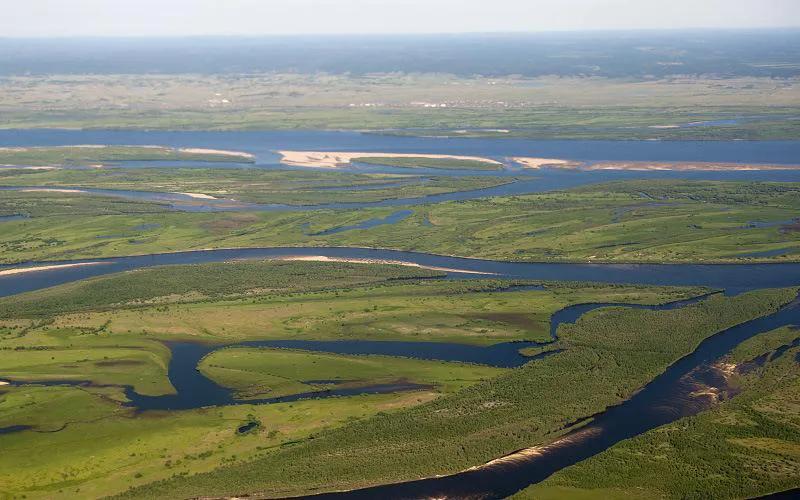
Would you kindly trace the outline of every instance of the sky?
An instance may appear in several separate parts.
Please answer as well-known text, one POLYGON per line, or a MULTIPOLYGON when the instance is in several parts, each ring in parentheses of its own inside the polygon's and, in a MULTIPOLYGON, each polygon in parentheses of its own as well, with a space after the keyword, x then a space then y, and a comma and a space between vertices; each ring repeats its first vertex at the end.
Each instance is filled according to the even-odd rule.
POLYGON ((262 35, 345 33, 442 33, 465 32, 531 32, 577 30, 696 28, 755 28, 800 26, 800 0, 1 0, 0 37, 107 36, 262 35))

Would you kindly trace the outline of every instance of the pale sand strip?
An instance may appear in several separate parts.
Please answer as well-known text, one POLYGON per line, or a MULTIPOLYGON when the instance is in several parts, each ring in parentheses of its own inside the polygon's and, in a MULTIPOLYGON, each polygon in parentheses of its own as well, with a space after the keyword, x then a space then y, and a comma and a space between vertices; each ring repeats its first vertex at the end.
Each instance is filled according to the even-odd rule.
POLYGON ((524 166, 524 168, 539 169, 544 167, 590 171, 615 170, 644 171, 761 171, 784 170, 800 170, 800 165, 756 164, 746 164, 718 162, 657 162, 635 161, 601 161, 589 164, 583 162, 560 159, 552 159, 529 157, 512 157, 510 159, 524 166))
POLYGON ((786 170, 796 170, 800 169, 800 165, 756 164, 723 163, 707 162, 644 162, 640 161, 626 162, 609 162, 600 162, 582 167, 582 169, 587 171, 610 170, 649 171, 763 171, 786 170))
POLYGON ((21 166, 10 164, 4 164, 0 166, 0 168, 6 169, 23 170, 54 170, 59 168, 55 166, 21 166))
POLYGON ((86 191, 77 189, 55 188, 26 188, 18 190, 21 192, 52 192, 63 193, 84 194, 88 194, 86 191))
POLYGON ((435 154, 395 153, 361 152, 327 152, 305 151, 293 151, 281 150, 275 152, 282 156, 281 163, 292 166, 330 168, 335 168, 351 164, 353 159, 366 157, 375 158, 416 158, 447 159, 471 161, 479 161, 501 166, 501 162, 487 158, 474 156, 466 156, 435 154))
POLYGON ((217 198, 213 196, 205 194, 200 193, 182 192, 177 192, 174 194, 178 194, 187 196, 192 198, 201 199, 216 200, 217 198))
POLYGON ((245 158, 246 159, 255 159, 255 155, 248 153, 239 151, 225 150, 212 149, 200 148, 181 148, 177 150, 184 153, 196 154, 213 155, 221 155, 245 158))
POLYGON ((373 259, 342 258, 322 256, 281 256, 268 259, 270 260, 293 261, 339 262, 370 264, 398 265, 402 266, 413 267, 431 270, 469 274, 492 275, 496 275, 496 273, 474 271, 468 270, 449 268, 434 266, 426 266, 411 262, 390 260, 373 259))
POLYGON ((555 159, 531 157, 511 157, 510 160, 520 164, 525 168, 535 169, 539 169, 543 167, 574 168, 581 166, 583 163, 560 159, 555 159))
POLYGON ((106 264, 111 262, 83 262, 81 263, 77 263, 54 265, 41 266, 0 270, 0 276, 14 275, 19 274, 57 269, 77 267, 82 266, 106 264))

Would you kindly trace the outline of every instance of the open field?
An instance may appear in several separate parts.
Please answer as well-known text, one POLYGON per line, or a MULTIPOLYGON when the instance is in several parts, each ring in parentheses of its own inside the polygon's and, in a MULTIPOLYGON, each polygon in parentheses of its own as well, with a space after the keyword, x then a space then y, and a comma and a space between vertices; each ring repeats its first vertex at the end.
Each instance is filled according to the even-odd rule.
POLYGON ((565 352, 530 363, 507 374, 422 405, 385 416, 378 415, 341 428, 323 432, 312 441, 267 453, 252 462, 219 469, 211 473, 177 478, 135 490, 126 496, 154 498, 184 496, 256 493, 269 496, 301 494, 322 488, 331 490, 398 481, 458 471, 530 445, 551 441, 566 432, 570 423, 624 399, 710 335, 732 325, 769 312, 795 297, 797 290, 769 290, 730 298, 715 296, 695 305, 672 311, 649 311, 614 308, 599 310, 560 330, 560 345, 565 352), (645 336, 640 329, 641 324, 650 326, 645 336))
POLYGON ((0 205, 5 214, 38 213, 49 217, 3 221, 0 236, 0 258, 4 263, 127 255, 205 248, 284 246, 369 246, 473 257, 527 261, 674 262, 793 261, 800 255, 800 233, 794 220, 800 215, 800 190, 792 183, 697 182, 664 180, 660 181, 631 181, 588 186, 561 192, 490 198, 415 206, 413 214, 397 223, 327 234, 318 233, 395 213, 395 208, 277 213, 119 213, 123 211, 164 211, 161 205, 103 201, 95 197, 53 193, 14 193, 0 198, 0 205))
POLYGON ((428 361, 385 356, 348 356, 276 349, 228 348, 216 351, 203 359, 198 368, 205 375, 219 384, 236 390, 239 397, 244 398, 272 397, 337 388, 353 388, 382 383, 406 382, 435 386, 435 392, 450 393, 478 382, 499 376, 506 370, 491 367, 450 362, 428 361))
POLYGON ((68 128, 135 128, 241 130, 308 129, 391 130, 395 133, 418 135, 609 139, 798 139, 800 87, 795 77, 780 78, 738 77, 731 78, 669 77, 657 79, 554 77, 527 78, 504 76, 470 78, 443 74, 383 74, 352 76, 319 73, 303 74, 268 73, 240 75, 79 75, 17 76, 0 79, 0 126, 7 128, 55 127, 68 128))
POLYGON ((94 145, 79 145, 77 146, 0 148, 0 165, 23 166, 57 166, 86 165, 100 167, 107 162, 130 161, 183 161, 251 163, 255 160, 251 154, 241 152, 214 150, 198 148, 190 148, 178 149, 159 146, 116 146, 94 145))
POLYGON ((77 186, 88 188, 153 191, 176 193, 191 193, 218 198, 233 199, 246 203, 305 205, 312 204, 379 201, 389 199, 413 197, 484 188, 507 183, 510 179, 483 177, 448 177, 404 175, 335 173, 318 171, 279 171, 254 168, 228 169, 198 168, 149 168, 143 169, 106 168, 87 170, 0 170, 0 186, 39 186, 51 188, 65 188, 77 186))
POLYGON ((798 410, 800 399, 800 367, 796 358, 800 353, 797 344, 775 358, 776 350, 800 337, 800 332, 793 328, 783 328, 751 338, 736 349, 729 360, 741 366, 761 355, 770 357, 765 364, 745 374, 739 372, 737 376, 740 393, 714 410, 681 420, 620 443, 603 453, 558 473, 538 485, 530 487, 515 497, 520 499, 599 498, 751 498, 800 487, 800 431, 798 410))

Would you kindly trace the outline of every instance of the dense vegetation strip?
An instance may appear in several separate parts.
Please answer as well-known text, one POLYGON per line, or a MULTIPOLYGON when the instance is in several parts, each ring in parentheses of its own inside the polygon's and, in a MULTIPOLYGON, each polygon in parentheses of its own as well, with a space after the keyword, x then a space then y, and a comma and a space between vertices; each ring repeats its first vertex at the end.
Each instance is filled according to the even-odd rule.
POLYGON ((0 298, 0 318, 26 318, 47 317, 68 312, 93 311, 140 305, 222 299, 269 293, 284 294, 296 291, 308 291, 344 288, 399 279, 425 278, 445 276, 442 272, 397 265, 372 265, 352 263, 339 263, 260 261, 234 261, 234 262, 154 267, 95 278, 19 295, 0 298))

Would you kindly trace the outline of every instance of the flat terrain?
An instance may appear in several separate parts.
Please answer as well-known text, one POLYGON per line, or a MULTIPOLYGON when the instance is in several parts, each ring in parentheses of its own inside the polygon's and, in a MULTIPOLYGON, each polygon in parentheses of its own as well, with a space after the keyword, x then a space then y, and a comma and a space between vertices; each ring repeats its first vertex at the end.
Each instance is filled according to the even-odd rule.
POLYGON ((121 75, 84 75, 16 76, 0 79, 0 126, 7 128, 59 127, 64 128, 145 128, 209 130, 336 129, 391 131, 400 134, 423 135, 596 139, 797 139, 800 113, 798 77, 771 78, 739 75, 727 78, 672 76, 659 78, 627 77, 465 77, 438 73, 350 75, 319 73, 251 73, 240 75, 121 75))
MULTIPOLYGON (((297 212, 175 213, 156 203, 131 202, 67 193, 4 193, 0 200, 0 215, 29 214, 34 217, 1 221, 0 258, 4 263, 127 255, 206 248, 284 246, 349 246, 391 248, 470 257, 526 261, 585 262, 723 262, 796 261, 800 252, 800 236, 795 219, 800 215, 800 192, 796 184, 664 180, 621 182, 587 186, 560 192, 448 202, 408 207, 414 213, 396 223, 330 233, 330 229, 356 225, 372 219, 386 217, 403 207, 297 212)), ((24 175, 14 179, 55 175, 48 172, 24 175)))
POLYGON ((54 167, 76 165, 87 165, 99 167, 108 162, 131 161, 186 161, 251 163, 255 160, 252 155, 243 152, 185 148, 181 149, 158 146, 125 146, 81 145, 82 146, 28 147, 0 148, 0 165, 23 166, 50 166, 54 167))
POLYGON ((491 159, 472 156, 462 156, 435 154, 398 153, 330 152, 306 151, 277 151, 282 156, 281 162, 287 165, 294 166, 324 168, 336 168, 357 163, 412 168, 456 169, 469 170, 497 170, 502 167, 502 163, 491 159))
MULTIPOLYGON (((157 396, 176 392, 166 375, 170 353, 161 341, 193 338, 219 344, 262 338, 366 338, 424 340, 452 340, 483 345, 514 338, 548 338, 548 315, 567 304, 602 300, 648 303, 671 301, 703 293, 702 289, 549 283, 544 290, 503 291, 512 283, 493 280, 431 281, 438 273, 421 269, 373 264, 249 261, 228 263, 158 267, 102 277, 2 299, 0 329, 0 380, 21 383, 0 388, 0 429, 30 425, 30 430, 1 434, 0 481, 2 494, 42 498, 98 497, 166 478, 209 471, 317 440, 321 434, 379 413, 383 417, 518 372, 478 365, 373 356, 352 356, 269 349, 233 348, 213 352, 200 363, 200 370, 244 397, 285 395, 331 388, 334 383, 346 388, 379 382, 418 382, 424 389, 380 395, 361 395, 265 405, 240 405, 178 411, 149 411, 138 413, 126 405, 122 386, 130 386, 139 394, 157 396), (43 382, 65 382, 79 385, 47 385, 43 382), (237 429, 251 425, 255 429, 240 434, 237 429)), ((781 293, 765 294, 765 302, 738 308, 748 315, 780 299, 781 293)))
MULTIPOLYGON (((356 174, 340 172, 306 171, 284 171, 253 168, 219 169, 211 168, 109 168, 86 170, 0 170, 0 186, 36 186, 54 188, 78 187, 123 190, 135 190, 171 193, 190 193, 209 197, 229 199, 244 203, 307 205, 331 203, 370 202, 399 198, 407 198, 484 188, 509 183, 511 179, 484 177, 460 177, 372 174, 356 174)), ((3 197, 11 195, 3 192, 3 197)))

